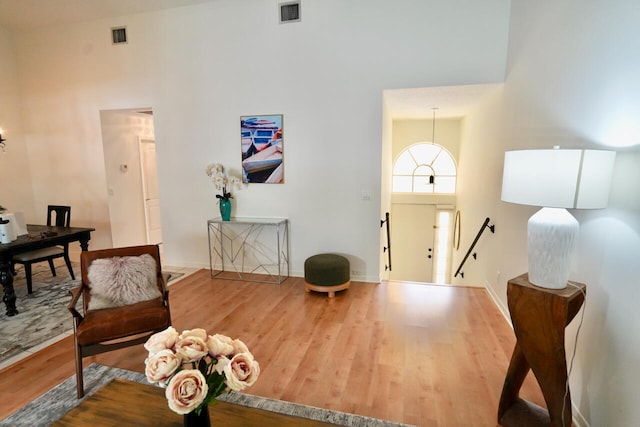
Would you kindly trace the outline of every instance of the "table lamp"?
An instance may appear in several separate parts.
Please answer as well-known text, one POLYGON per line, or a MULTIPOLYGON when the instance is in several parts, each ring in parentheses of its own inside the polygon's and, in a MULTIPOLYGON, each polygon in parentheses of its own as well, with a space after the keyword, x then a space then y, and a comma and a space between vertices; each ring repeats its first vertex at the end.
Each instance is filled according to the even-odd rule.
POLYGON ((552 149, 505 151, 504 168, 501 199, 506 202, 543 207, 528 220, 528 249, 529 281, 537 286, 550 289, 564 289, 567 285, 579 226, 578 221, 565 209, 595 209, 607 207, 608 197, 616 152, 600 150, 562 149, 552 149))

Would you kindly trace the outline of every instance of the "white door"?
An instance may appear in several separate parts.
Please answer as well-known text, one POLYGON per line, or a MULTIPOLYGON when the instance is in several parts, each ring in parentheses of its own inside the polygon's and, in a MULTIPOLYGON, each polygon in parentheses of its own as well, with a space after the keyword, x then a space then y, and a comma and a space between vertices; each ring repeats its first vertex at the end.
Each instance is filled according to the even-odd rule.
POLYGON ((162 244, 162 239, 159 200, 157 177, 157 172, 155 142, 153 139, 140 139, 140 154, 142 174, 142 180, 145 215, 147 244, 162 244))
POLYGON ((435 206, 423 204, 392 204, 390 220, 391 228, 390 233, 392 249, 391 253, 392 269, 390 273, 390 280, 424 282, 433 282, 432 273, 435 248, 434 244, 435 206))

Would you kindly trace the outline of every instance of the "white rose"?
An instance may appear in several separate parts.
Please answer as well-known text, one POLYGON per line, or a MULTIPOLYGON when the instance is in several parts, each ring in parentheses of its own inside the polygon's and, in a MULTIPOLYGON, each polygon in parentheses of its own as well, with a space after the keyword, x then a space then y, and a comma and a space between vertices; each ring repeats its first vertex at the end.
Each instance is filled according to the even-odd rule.
POLYGON ((145 361, 145 372, 147 379, 150 383, 160 383, 160 385, 164 386, 164 384, 174 373, 181 366, 181 359, 169 349, 164 349, 149 356, 145 361))
POLYGON ((218 374, 223 375, 224 375, 224 371, 225 367, 229 364, 230 360, 230 359, 225 356, 221 356, 217 358, 217 362, 214 366, 215 369, 218 374))
POLYGON ((208 354, 208 349, 204 340, 196 336, 187 336, 177 340, 175 347, 175 351, 181 358, 184 363, 198 361, 208 354))
POLYGON ((205 379, 202 373, 197 370, 184 370, 177 373, 171 380, 165 391, 165 395, 168 401, 168 405, 171 410, 179 414, 187 414, 197 408, 204 400, 208 392, 208 387, 205 379))
POLYGON ((178 337, 178 333, 171 325, 165 330, 157 333, 153 335, 148 339, 144 345, 145 349, 151 354, 158 352, 165 349, 172 349, 175 344, 178 337))
POLYGON ((226 383, 229 388, 235 391, 240 391, 254 384, 260 373, 260 368, 258 362, 254 360, 250 353, 240 353, 235 355, 224 368, 224 373, 226 377, 226 383))
POLYGON ((201 328, 197 328, 195 329, 189 330, 185 330, 181 333, 179 337, 180 339, 192 336, 197 337, 203 340, 204 341, 206 341, 207 337, 207 331, 201 328))
POLYGON ((247 346, 244 342, 239 339, 234 339, 232 343, 233 347, 233 355, 241 353, 249 353, 249 350, 247 346))
POLYGON ((210 356, 215 357, 224 356, 228 356, 232 355, 234 351, 233 340, 226 336, 219 334, 215 334, 217 335, 209 336, 206 342, 210 356))

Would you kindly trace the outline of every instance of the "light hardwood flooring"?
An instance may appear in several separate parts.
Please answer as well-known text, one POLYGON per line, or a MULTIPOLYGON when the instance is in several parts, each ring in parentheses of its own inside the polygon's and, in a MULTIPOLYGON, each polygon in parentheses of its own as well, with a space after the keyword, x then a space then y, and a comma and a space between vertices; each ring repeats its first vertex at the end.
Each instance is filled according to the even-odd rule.
MULTIPOLYGON (((210 333, 221 333, 245 341, 262 367, 261 377, 247 393, 420 426, 495 426, 499 398, 515 339, 512 331, 484 289, 427 285, 401 282, 365 283, 353 282, 350 290, 339 292, 333 300, 320 293, 305 293, 302 278, 289 278, 282 285, 210 279, 208 270, 200 270, 169 287, 173 324, 179 330, 203 327, 210 333)), ((0 371, 0 420, 75 373, 71 336, 0 371)), ((140 345, 84 359, 85 367, 92 362, 143 372, 146 350, 140 345)), ((534 379, 530 374, 521 392, 522 397, 544 407, 544 400, 534 379)))

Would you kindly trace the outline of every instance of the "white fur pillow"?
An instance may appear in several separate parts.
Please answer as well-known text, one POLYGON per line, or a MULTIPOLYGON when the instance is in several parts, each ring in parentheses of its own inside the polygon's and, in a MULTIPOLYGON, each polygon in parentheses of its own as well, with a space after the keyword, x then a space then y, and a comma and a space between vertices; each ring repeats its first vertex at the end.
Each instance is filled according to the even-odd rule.
POLYGON ((157 284, 156 269, 156 263, 154 258, 147 253, 140 256, 129 256, 97 259, 92 262, 88 270, 89 287, 91 288, 91 296, 88 309, 91 310, 128 305, 157 298, 162 296, 157 284))

